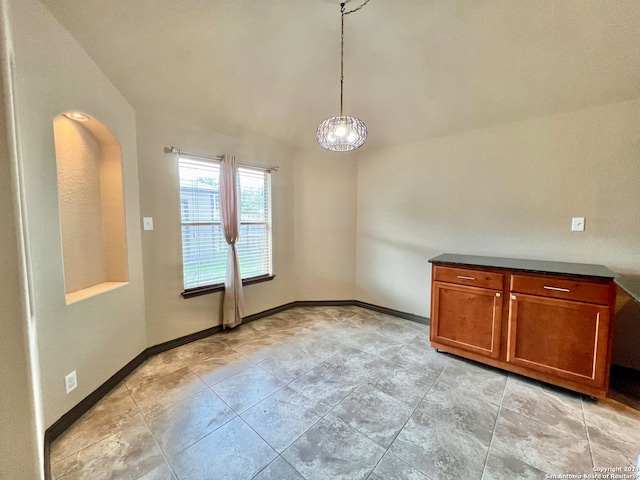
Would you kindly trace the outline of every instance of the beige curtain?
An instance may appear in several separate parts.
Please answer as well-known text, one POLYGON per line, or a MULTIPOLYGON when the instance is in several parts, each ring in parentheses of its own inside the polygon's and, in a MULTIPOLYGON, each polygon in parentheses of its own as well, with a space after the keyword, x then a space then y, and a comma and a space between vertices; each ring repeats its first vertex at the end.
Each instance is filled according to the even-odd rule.
POLYGON ((233 328, 241 323, 244 312, 242 281, 239 262, 235 243, 239 240, 239 211, 240 200, 237 188, 237 166, 235 156, 231 155, 222 155, 220 178, 220 200, 223 226, 225 238, 228 244, 228 252, 224 293, 222 309, 222 322, 223 328, 233 328))

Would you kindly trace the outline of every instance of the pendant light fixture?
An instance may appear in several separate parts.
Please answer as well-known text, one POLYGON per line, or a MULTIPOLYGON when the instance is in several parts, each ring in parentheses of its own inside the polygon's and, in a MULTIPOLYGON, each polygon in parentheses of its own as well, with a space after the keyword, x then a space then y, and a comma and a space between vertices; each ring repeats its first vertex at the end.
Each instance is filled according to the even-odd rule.
POLYGON ((345 12, 345 3, 340 3, 341 11, 341 50, 340 73, 340 116, 330 118, 321 123, 317 130, 316 136, 319 144, 324 148, 333 151, 350 151, 359 148, 365 141, 367 137, 367 130, 365 125, 359 118, 343 115, 344 51, 344 17, 359 10, 367 4, 370 0, 366 0, 363 4, 351 11, 345 12))

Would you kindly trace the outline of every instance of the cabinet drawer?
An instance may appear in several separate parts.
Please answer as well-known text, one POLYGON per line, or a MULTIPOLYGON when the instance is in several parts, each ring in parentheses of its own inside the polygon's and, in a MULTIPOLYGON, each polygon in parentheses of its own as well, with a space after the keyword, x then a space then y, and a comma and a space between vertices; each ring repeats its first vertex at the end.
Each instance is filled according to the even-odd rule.
POLYGON ((571 300, 604 305, 608 305, 610 301, 610 286, 606 284, 595 283, 583 280, 552 277, 531 276, 514 274, 511 277, 510 291, 514 293, 521 293, 552 298, 571 300))
POLYGON ((490 272, 480 270, 466 269, 454 267, 445 267, 436 265, 434 269, 434 280, 444 282, 477 287, 499 290, 503 290, 503 283, 504 275, 500 273, 490 272))

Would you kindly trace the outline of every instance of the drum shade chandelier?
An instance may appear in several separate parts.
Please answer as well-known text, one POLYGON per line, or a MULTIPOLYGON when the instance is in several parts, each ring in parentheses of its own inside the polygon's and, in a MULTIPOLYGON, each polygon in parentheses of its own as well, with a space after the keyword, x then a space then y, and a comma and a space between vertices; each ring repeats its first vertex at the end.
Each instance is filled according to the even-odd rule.
POLYGON ((345 12, 345 3, 340 3, 341 13, 341 46, 340 69, 340 115, 328 119, 322 122, 318 128, 316 133, 317 141, 323 148, 333 151, 350 151, 359 148, 365 141, 367 137, 367 130, 365 125, 359 118, 343 115, 344 51, 344 17, 359 10, 365 6, 370 0, 365 0, 365 2, 355 9, 345 12))

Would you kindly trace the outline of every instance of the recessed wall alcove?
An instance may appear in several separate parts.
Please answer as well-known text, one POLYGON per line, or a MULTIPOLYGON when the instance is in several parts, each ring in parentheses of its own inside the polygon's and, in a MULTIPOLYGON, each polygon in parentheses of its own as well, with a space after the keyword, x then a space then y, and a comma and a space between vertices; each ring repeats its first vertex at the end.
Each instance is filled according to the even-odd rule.
POLYGON ((128 283, 127 249, 121 148, 115 136, 99 120, 78 112, 68 112, 55 118, 53 124, 55 144, 60 219, 66 300, 67 305, 119 287, 128 283))

